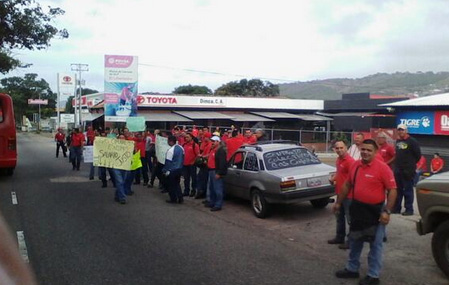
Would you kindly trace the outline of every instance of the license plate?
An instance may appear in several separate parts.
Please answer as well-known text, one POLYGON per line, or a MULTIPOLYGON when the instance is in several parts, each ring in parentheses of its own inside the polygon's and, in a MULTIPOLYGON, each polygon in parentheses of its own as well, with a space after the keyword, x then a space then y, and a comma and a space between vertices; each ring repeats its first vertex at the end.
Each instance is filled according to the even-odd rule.
POLYGON ((321 186, 322 184, 321 179, 319 178, 310 178, 308 179, 307 180, 307 185, 310 187, 314 187, 321 186))

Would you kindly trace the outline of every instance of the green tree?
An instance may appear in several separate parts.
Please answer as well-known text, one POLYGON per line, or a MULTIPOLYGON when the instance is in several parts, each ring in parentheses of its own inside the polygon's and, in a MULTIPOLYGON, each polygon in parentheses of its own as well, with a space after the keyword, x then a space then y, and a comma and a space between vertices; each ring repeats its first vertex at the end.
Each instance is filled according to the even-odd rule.
POLYGON ((259 79, 253 79, 249 80, 245 79, 238 81, 240 82, 235 81, 227 83, 221 86, 215 91, 215 95, 224 96, 233 96, 256 97, 270 97, 279 96, 279 86, 267 81, 264 82, 259 79))
POLYGON ((212 89, 211 91, 208 87, 204 86, 193 85, 193 86, 189 84, 190 85, 180 86, 174 89, 173 93, 176 94, 190 94, 188 95, 197 94, 205 94, 209 95, 212 94, 212 89))
POLYGON ((66 29, 59 30, 51 24, 56 17, 65 13, 62 9, 49 7, 45 12, 36 0, 0 0, 0 73, 5 74, 17 67, 26 67, 27 65, 22 63, 17 59, 13 57, 13 50, 16 49, 40 50, 49 47, 51 39, 58 35, 62 38, 68 38, 68 33, 66 29))
POLYGON ((75 111, 74 107, 72 105, 72 101, 74 98, 74 96, 69 96, 67 100, 64 112, 69 114, 73 114, 75 111))
POLYGON ((16 121, 21 122, 22 115, 26 115, 30 119, 32 118, 32 114, 38 112, 38 105, 28 105, 28 99, 48 99, 48 105, 41 105, 41 115, 43 118, 53 116, 55 115, 56 100, 57 98, 55 93, 53 93, 48 83, 43 79, 38 79, 38 74, 31 73, 21 77, 16 76, 14 77, 4 78, 0 80, 0 91, 9 94, 13 99, 16 121))

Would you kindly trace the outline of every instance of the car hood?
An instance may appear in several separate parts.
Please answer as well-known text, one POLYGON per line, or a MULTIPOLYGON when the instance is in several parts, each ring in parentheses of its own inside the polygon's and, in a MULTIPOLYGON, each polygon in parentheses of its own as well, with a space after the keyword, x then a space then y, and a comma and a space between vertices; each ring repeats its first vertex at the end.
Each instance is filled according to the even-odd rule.
POLYGON ((298 179, 306 178, 323 176, 336 171, 336 168, 323 163, 317 164, 301 166, 283 169, 272 171, 267 171, 271 174, 279 177, 284 178, 288 177, 290 181, 292 176, 295 180, 298 179))
POLYGON ((441 192, 449 192, 449 172, 442 172, 444 173, 437 174, 422 180, 418 183, 416 188, 419 189, 426 189, 441 192))

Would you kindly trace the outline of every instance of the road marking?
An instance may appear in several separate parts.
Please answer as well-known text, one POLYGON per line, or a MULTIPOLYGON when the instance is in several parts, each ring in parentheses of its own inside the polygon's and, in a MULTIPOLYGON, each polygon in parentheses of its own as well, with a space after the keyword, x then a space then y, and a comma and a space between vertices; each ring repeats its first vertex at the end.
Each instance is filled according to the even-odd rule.
POLYGON ((17 231, 17 240, 18 238, 19 251, 22 257, 26 263, 29 263, 28 253, 25 241, 25 239, 23 231, 17 231))
POLYGON ((12 200, 13 205, 17 205, 18 203, 17 197, 15 192, 11 192, 12 200))

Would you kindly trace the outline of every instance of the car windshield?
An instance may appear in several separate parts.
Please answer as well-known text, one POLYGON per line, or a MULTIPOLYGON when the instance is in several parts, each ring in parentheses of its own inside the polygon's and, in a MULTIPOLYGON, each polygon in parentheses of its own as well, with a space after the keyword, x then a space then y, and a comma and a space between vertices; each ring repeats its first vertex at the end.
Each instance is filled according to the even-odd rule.
POLYGON ((264 160, 267 170, 276 170, 294 167, 321 163, 319 159, 306 149, 302 148, 289 148, 291 149, 286 149, 268 152, 263 155, 264 160))

